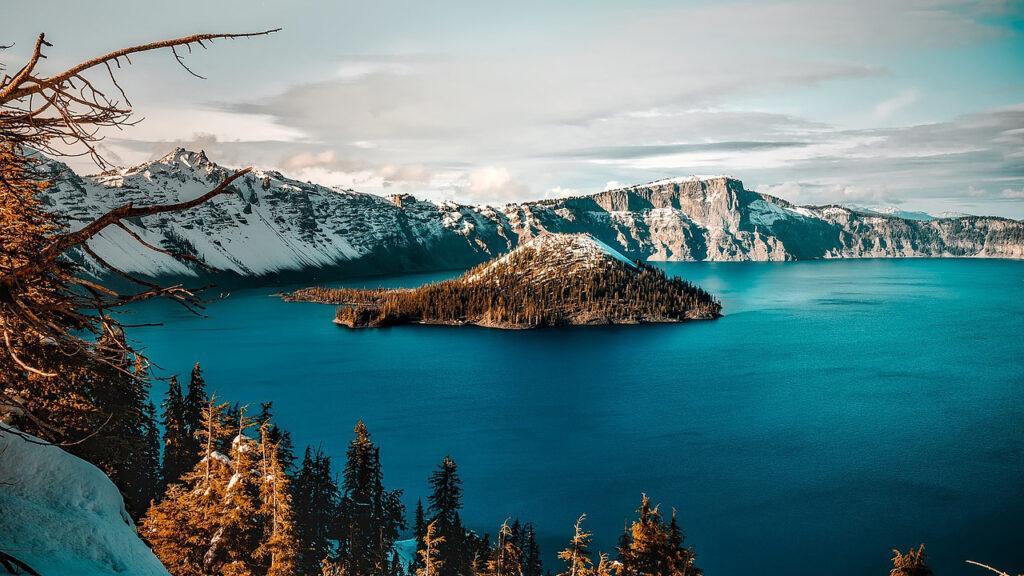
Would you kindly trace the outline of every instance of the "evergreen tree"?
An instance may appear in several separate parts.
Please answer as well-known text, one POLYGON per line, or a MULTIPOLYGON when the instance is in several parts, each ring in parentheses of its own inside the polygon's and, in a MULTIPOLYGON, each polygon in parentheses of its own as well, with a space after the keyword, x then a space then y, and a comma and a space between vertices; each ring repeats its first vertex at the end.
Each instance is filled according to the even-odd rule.
POLYGON ((505 521, 498 531, 498 538, 487 562, 485 576, 521 576, 521 570, 523 554, 521 549, 517 544, 517 534, 505 521))
POLYGON ((421 568, 420 553, 425 547, 424 539, 426 534, 427 524, 422 503, 422 499, 418 499, 415 511, 414 522, 414 535, 416 542, 416 554, 411 567, 413 573, 415 573, 415 569, 421 568))
POLYGON ((202 422, 202 414, 209 400, 206 390, 205 380, 202 374, 202 370, 199 362, 196 362, 191 373, 187 393, 184 399, 184 418, 185 424, 191 434, 195 434, 201 426, 202 422))
POLYGON ((593 564, 589 550, 591 534, 583 530, 583 525, 586 515, 582 514, 574 525, 574 534, 568 547, 558 553, 558 558, 566 562, 566 570, 558 576, 593 576, 593 564))
POLYGON ((523 576, 543 576, 543 569, 540 551, 536 538, 535 530, 532 523, 527 523, 524 528, 523 562, 522 571, 523 576))
POLYGON ((220 419, 224 407, 211 401, 204 412, 204 427, 201 431, 206 449, 199 463, 169 486, 164 498, 150 508, 142 523, 140 533, 169 572, 175 576, 204 576, 221 572, 223 567, 219 531, 219 517, 233 471, 229 459, 213 449, 213 439, 225 434, 220 419))
POLYGON ((268 425, 265 421, 260 428, 261 473, 260 498, 261 503, 260 514, 266 519, 263 540, 254 557, 261 560, 267 565, 265 576, 290 576, 296 574, 300 545, 297 537, 291 498, 290 482, 279 456, 278 446, 269 439, 268 425))
POLYGON ((444 573, 444 560, 441 554, 440 548, 444 543, 444 537, 439 534, 438 527, 436 522, 430 522, 427 526, 423 538, 424 547, 419 553, 419 559, 420 567, 416 569, 415 576, 439 576, 444 573))
POLYGON ((890 576, 931 576, 934 572, 927 566, 924 548, 924 544, 921 544, 916 550, 912 548, 905 554, 895 549, 893 551, 893 568, 891 569, 890 576))
POLYGON ((388 491, 384 490, 379 450, 371 441, 367 430, 363 422, 358 422, 354 430, 355 436, 349 445, 346 456, 346 463, 343 473, 342 496, 339 508, 339 534, 336 558, 345 566, 346 572, 358 576, 386 573, 389 567, 390 551, 401 530, 405 527, 403 506, 400 500, 401 491, 388 491))
POLYGON ((146 509, 155 500, 160 497, 162 484, 161 479, 160 438, 157 424, 155 407, 151 401, 147 401, 144 407, 144 419, 142 435, 143 441, 143 449, 140 454, 139 471, 141 483, 146 488, 142 495, 146 509))
POLYGON ((261 543, 262 527, 256 520, 261 507, 260 494, 261 478, 256 466, 256 451, 258 447, 255 441, 246 435, 246 430, 252 426, 252 420, 246 417, 244 408, 238 411, 238 422, 232 439, 229 455, 233 473, 225 489, 224 499, 217 520, 217 530, 211 552, 214 562, 222 566, 221 570, 227 573, 241 574, 254 561, 253 554, 261 543))
POLYGON ((168 388, 162 406, 163 411, 164 441, 162 472, 161 476, 165 485, 177 482, 185 472, 189 470, 189 463, 193 460, 194 456, 188 452, 191 445, 184 419, 184 400, 179 382, 176 376, 171 376, 168 382, 168 388))
POLYGON ((469 548, 464 541, 466 537, 459 513, 462 505, 462 489, 456 463, 450 456, 445 456, 437 470, 430 475, 429 482, 432 491, 428 498, 428 512, 430 516, 430 524, 437 524, 437 534, 445 540, 439 547, 439 556, 443 563, 439 576, 455 576, 468 574, 471 570, 472 557, 469 548))
POLYGON ((293 486, 295 518, 298 537, 302 545, 298 562, 300 574, 314 574, 331 552, 331 540, 336 524, 336 512, 339 502, 338 490, 331 468, 330 458, 319 449, 312 451, 308 446, 305 451, 301 467, 296 476, 293 486))
POLYGON ((261 402, 261 409, 255 419, 256 426, 268 425, 268 437, 271 442, 278 446, 279 457, 286 473, 290 476, 294 476, 296 471, 295 464, 296 458, 290 432, 279 427, 273 420, 273 402, 261 402))
POLYGON ((667 527, 663 521, 657 506, 652 506, 649 498, 643 494, 641 504, 637 511, 638 517, 631 525, 628 532, 620 540, 619 551, 620 573, 625 576, 697 576, 703 572, 694 565, 695 555, 694 550, 683 547, 684 537, 674 511, 671 522, 667 527))

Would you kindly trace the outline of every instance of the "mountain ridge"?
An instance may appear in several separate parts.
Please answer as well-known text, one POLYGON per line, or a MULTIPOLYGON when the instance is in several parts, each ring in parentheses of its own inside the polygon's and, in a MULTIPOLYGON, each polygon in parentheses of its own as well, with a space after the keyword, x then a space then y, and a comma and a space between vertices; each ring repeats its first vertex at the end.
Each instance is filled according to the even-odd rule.
MULTIPOLYGON (((294 274, 347 276, 467 268, 501 254, 542 233, 586 233, 635 261, 776 261, 837 258, 920 257, 971 257, 1024 258, 1024 222, 997 217, 968 216, 917 221, 838 205, 799 206, 781 198, 745 189, 741 180, 728 176, 672 178, 584 195, 510 204, 500 207, 424 201, 408 194, 381 196, 297 181, 275 170, 255 170, 232 184, 231 191, 187 212, 149 217, 129 223, 130 229, 154 245, 191 254, 224 273, 259 282, 294 274)), ((50 209, 67 217, 72 229, 113 206, 129 201, 144 205, 190 199, 208 190, 233 171, 210 160, 205 153, 178 148, 156 161, 82 177, 55 160, 47 165, 54 184, 43 197, 50 209)), ((109 229, 89 243, 102 258, 128 272, 152 277, 205 275, 201 270, 142 247, 121 230, 109 229)), ((99 275, 99 269, 84 254, 80 258, 99 275)))

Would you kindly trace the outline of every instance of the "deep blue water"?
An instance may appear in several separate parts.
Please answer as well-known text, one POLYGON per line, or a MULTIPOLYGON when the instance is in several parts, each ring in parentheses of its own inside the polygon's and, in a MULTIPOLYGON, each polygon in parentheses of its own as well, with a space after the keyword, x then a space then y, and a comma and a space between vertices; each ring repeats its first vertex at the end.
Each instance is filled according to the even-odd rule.
MULTIPOLYGON (((721 296, 725 318, 690 324, 519 331, 414 326, 355 332, 333 326, 331 306, 284 303, 264 290, 238 291, 208 307, 208 319, 195 318, 165 303, 145 303, 125 321, 164 321, 164 328, 139 328, 131 332, 163 369, 186 377, 193 361, 202 361, 209 384, 223 399, 252 403, 273 399, 280 424, 291 430, 298 445, 321 444, 339 463, 356 419, 363 419, 382 450, 386 486, 404 488, 409 509, 426 493, 426 476, 446 453, 457 459, 464 482, 466 524, 490 533, 508 515, 536 522, 549 568, 551 555, 569 537, 574 517, 585 511, 598 548, 610 551, 643 491, 666 507, 676 507, 701 565, 709 575, 772 574, 887 574, 890 549, 924 542, 938 574, 973 574, 963 561, 971 558, 1018 572, 1024 565, 1024 262, 969 260, 868 260, 789 263, 688 263, 663 266, 721 296)), ((454 274, 354 281, 348 285, 414 285, 454 274)))

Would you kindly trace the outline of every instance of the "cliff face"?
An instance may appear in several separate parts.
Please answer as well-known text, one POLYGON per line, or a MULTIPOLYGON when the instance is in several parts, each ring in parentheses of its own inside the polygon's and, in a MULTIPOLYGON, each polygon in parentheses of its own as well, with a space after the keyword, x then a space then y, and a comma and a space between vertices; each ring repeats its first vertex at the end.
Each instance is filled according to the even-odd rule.
MULTIPOLYGON (((894 257, 981 257, 1024 258, 1024 223, 1007 219, 969 216, 928 220, 911 219, 837 206, 796 206, 780 198, 745 190, 741 181, 726 177, 671 179, 584 196, 508 205, 501 209, 422 201, 408 195, 382 197, 292 180, 276 171, 257 171, 236 182, 232 192, 185 213, 152 216, 129 224, 146 241, 197 256, 213 267, 246 277, 276 276, 282 273, 332 270, 337 273, 360 274, 467 267, 506 252, 543 232, 589 234, 633 259, 653 261, 773 261, 830 258, 894 257)), ((50 166, 57 182, 46 197, 53 210, 68 215, 73 227, 124 201, 146 204, 180 201, 204 193, 231 172, 199 153, 178 149, 158 161, 81 179, 56 162, 50 166)), ((193 275, 197 272, 168 257, 139 246, 122 231, 113 228, 89 243, 106 260, 130 272, 152 275, 193 275)))

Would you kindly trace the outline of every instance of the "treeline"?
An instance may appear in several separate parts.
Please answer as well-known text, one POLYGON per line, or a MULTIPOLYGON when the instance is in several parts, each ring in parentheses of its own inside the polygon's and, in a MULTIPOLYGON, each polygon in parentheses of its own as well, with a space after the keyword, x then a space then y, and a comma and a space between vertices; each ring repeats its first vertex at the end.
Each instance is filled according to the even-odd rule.
MULTIPOLYGON (((79 450, 80 455, 104 465, 123 493, 142 537, 173 576, 344 576, 545 576, 534 524, 516 519, 503 523, 492 536, 469 529, 462 521, 463 489, 456 462, 447 456, 427 478, 428 497, 418 502, 407 525, 401 490, 385 488, 380 452, 362 421, 356 424, 340 473, 335 471, 330 457, 317 448, 306 447, 298 459, 290 434, 273 422, 273 405, 264 402, 254 416, 244 407, 221 402, 209 394, 200 364, 195 365, 185 388, 176 377, 170 377, 162 406, 163 437, 159 438, 154 412, 147 396, 138 394, 118 405, 120 410, 141 415, 141 425, 100 429, 105 441, 97 444, 132 448, 120 454, 114 448, 79 450), (404 561, 395 543, 408 528, 416 542, 412 562, 404 561)), ((686 547, 674 510, 668 522, 644 496, 635 521, 621 537, 614 559, 590 551, 590 534, 582 530, 582 516, 565 550, 558 554, 566 563, 559 573, 568 576, 610 576, 612 570, 624 576, 667 576, 700 575, 692 548, 686 547)), ((133 373, 120 379, 129 389, 148 391, 148 380, 133 373)))
POLYGON ((427 285, 414 289, 385 289, 363 290, 343 288, 307 288, 288 295, 288 299, 337 304, 336 322, 352 327, 374 327, 417 322, 455 324, 474 324, 505 327, 538 327, 577 324, 664 322, 714 318, 720 314, 721 307, 715 298, 702 289, 682 279, 667 276, 661 269, 639 262, 635 269, 616 261, 600 261, 593 266, 576 268, 558 267, 545 268, 542 275, 523 272, 538 264, 526 254, 512 253, 507 261, 494 261, 480 266, 455 279, 427 285))

